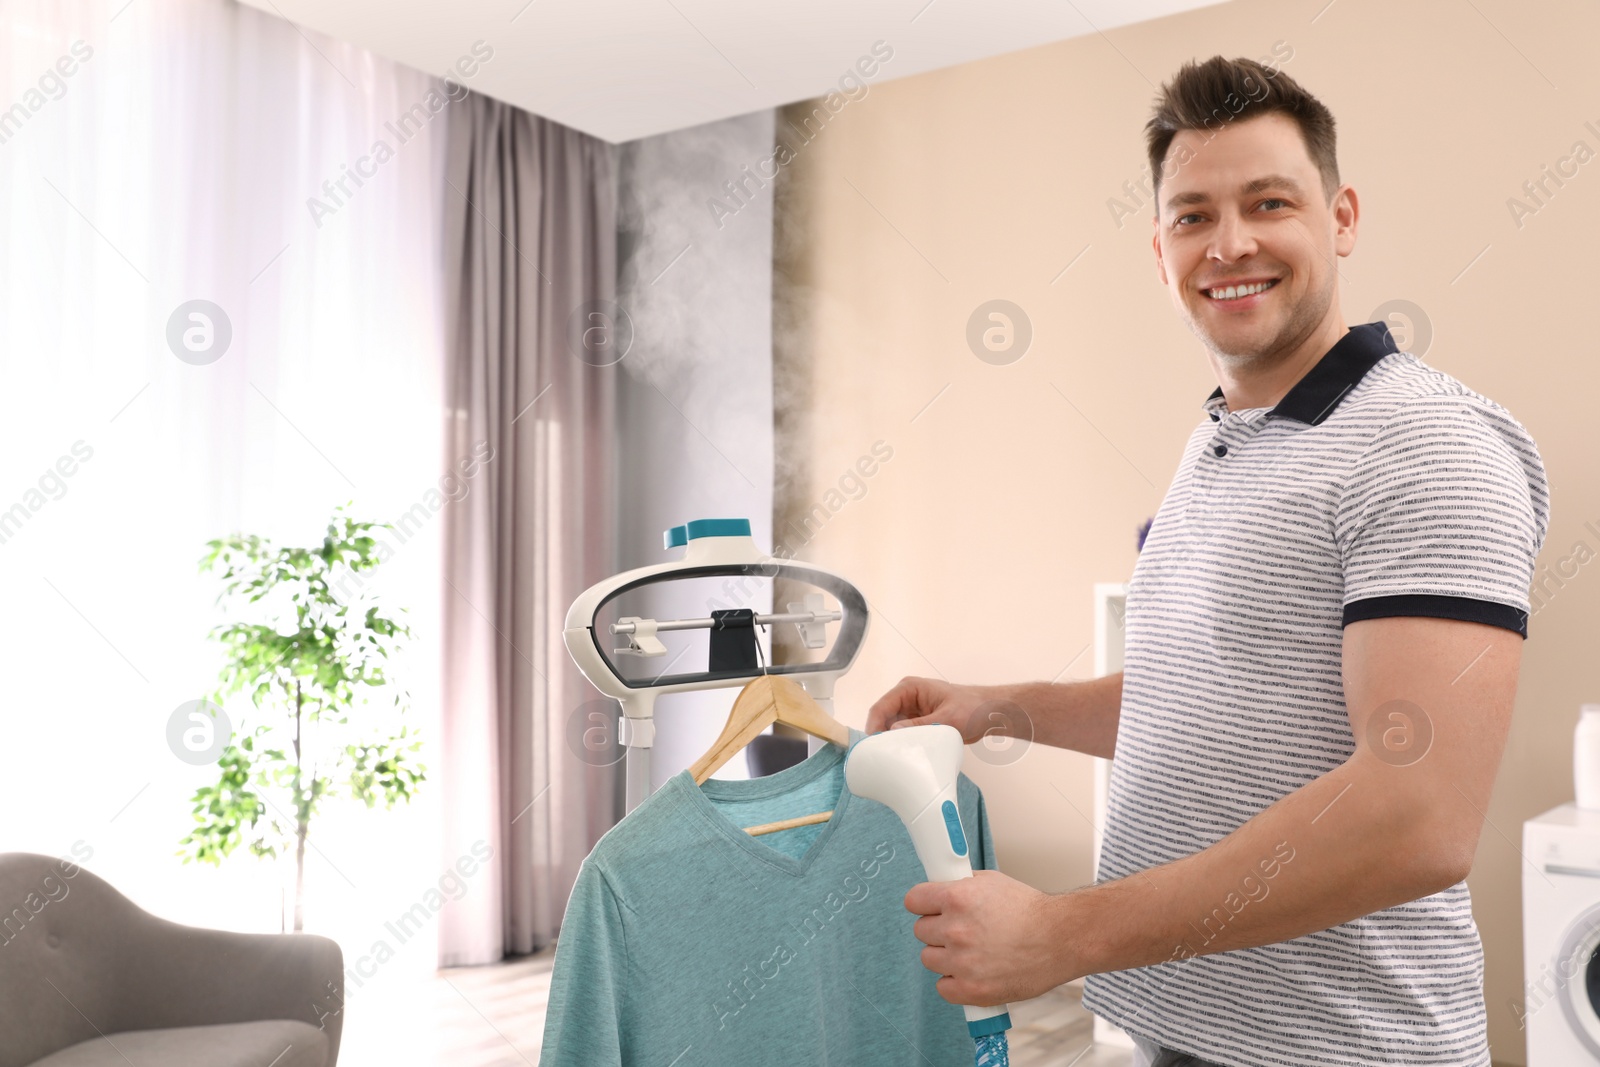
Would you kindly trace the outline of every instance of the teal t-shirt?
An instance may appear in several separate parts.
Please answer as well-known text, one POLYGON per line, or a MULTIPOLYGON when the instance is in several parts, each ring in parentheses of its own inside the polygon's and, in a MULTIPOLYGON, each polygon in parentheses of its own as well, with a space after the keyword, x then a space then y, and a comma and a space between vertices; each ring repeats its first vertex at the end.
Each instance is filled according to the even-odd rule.
MULTIPOLYGON (((888 807, 844 789, 844 751, 829 744, 801 763, 759 780, 694 783, 687 770, 675 775, 601 838, 582 865, 568 902, 556 950, 540 1063, 545 1067, 714 1067, 810 1064, 970 1067, 975 1052, 962 1009, 939 996, 903 903, 907 890, 927 879, 902 822, 888 807), (835 813, 826 823, 751 837, 742 827, 830 809, 835 813)), ((995 869, 994 852, 982 795, 964 774, 958 780, 959 809, 974 868, 995 869)), ((852 746, 866 735, 851 729, 852 746)))

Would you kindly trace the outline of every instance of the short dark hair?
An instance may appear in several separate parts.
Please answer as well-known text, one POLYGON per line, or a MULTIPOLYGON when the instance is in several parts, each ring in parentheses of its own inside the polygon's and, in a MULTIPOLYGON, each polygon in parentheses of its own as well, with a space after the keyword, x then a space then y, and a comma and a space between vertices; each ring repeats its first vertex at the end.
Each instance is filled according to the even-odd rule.
POLYGON ((1335 120, 1330 110, 1280 69, 1244 58, 1230 60, 1218 55, 1197 64, 1191 60, 1161 89, 1154 111, 1145 128, 1156 206, 1159 217, 1161 176, 1172 141, 1180 130, 1212 130, 1211 137, 1231 122, 1251 119, 1273 112, 1285 113, 1297 124, 1310 157, 1319 172, 1326 200, 1330 203, 1340 183, 1336 157, 1335 120))

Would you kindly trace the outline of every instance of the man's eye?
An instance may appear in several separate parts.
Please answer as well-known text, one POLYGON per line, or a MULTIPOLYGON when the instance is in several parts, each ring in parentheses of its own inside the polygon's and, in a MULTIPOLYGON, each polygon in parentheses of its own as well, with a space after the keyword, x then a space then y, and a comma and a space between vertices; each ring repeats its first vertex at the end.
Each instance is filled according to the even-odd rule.
MULTIPOLYGON (((1280 198, 1269 198, 1262 201, 1259 206, 1265 207, 1269 205, 1278 205, 1273 210, 1278 210, 1289 206, 1287 201, 1280 198)), ((1186 219, 1201 218, 1197 213, 1191 213, 1179 217, 1174 220, 1176 226, 1183 227, 1186 219)))

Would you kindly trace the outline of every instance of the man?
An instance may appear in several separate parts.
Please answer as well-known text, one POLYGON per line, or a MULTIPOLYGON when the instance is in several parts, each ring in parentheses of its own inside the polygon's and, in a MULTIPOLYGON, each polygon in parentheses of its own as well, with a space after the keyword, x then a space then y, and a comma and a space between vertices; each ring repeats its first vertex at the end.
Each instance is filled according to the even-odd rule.
POLYGON ((1147 536, 1128 588, 1123 672, 1089 682, 974 686, 907 677, 870 708, 867 731, 940 721, 979 741, 999 700, 1021 708, 1036 741, 1114 759, 1103 851, 1095 885, 1050 896, 991 870, 959 883, 917 885, 904 898, 940 993, 951 1002, 985 1005, 1026 999, 1085 975, 1085 1005, 1135 1036, 1137 1064, 1248 1067, 1394 1063, 1489 1067, 1480 944, 1466 884, 1512 713, 1534 564, 1548 525, 1549 496, 1535 442, 1505 409, 1397 347, 1382 321, 1346 329, 1339 304, 1337 260, 1354 250, 1359 200, 1337 174, 1333 116, 1282 72, 1220 57, 1184 67, 1165 89, 1146 131, 1157 193, 1153 243, 1158 275, 1187 325, 1204 344, 1218 381, 1147 536))

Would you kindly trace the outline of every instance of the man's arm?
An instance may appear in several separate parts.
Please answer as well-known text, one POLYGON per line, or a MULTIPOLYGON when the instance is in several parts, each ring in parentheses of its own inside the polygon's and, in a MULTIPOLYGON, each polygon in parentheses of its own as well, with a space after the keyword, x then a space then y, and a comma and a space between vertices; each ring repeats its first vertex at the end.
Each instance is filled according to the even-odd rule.
POLYGON ((1121 969, 1291 939, 1445 889, 1466 877, 1473 860, 1512 714, 1523 639, 1509 630, 1465 621, 1418 617, 1391 617, 1354 622, 1344 631, 1343 664, 1346 703, 1358 749, 1343 765, 1284 797, 1208 849, 1143 873, 1057 897, 1064 932, 1093 939, 1083 946, 1079 974, 1121 969))
MULTIPOLYGON (((991 871, 952 883, 924 883, 908 892, 905 906, 918 915, 913 932, 926 943, 922 963, 940 975, 938 993, 954 1003, 986 1005, 1025 999, 1078 977, 1287 940, 1446 889, 1465 877, 1471 866, 1509 726, 1524 639, 1507 629, 1463 621, 1420 617, 1391 617, 1353 622, 1344 629, 1342 672, 1356 751, 1346 762, 1277 801, 1216 843, 1193 855, 1120 879, 1057 895, 1046 895, 991 871)), ((1074 718, 1052 715, 1044 704, 1037 719, 1046 724, 1074 718)))
POLYGON ((1026 723, 998 723, 1008 735, 1026 737, 1030 725, 1034 742, 1111 759, 1114 751, 1120 715, 1123 673, 1119 671, 1092 680, 1066 683, 1032 682, 986 687, 995 691, 996 698, 1010 701, 1022 709, 1028 719, 1026 723))
POLYGON ((987 735, 1011 736, 1110 758, 1115 747, 1120 711, 1123 674, 1119 672, 1089 681, 1065 683, 1033 682, 998 685, 958 685, 943 680, 908 675, 869 708, 865 731, 870 734, 895 726, 937 723, 955 726, 969 745, 979 742, 987 735))

